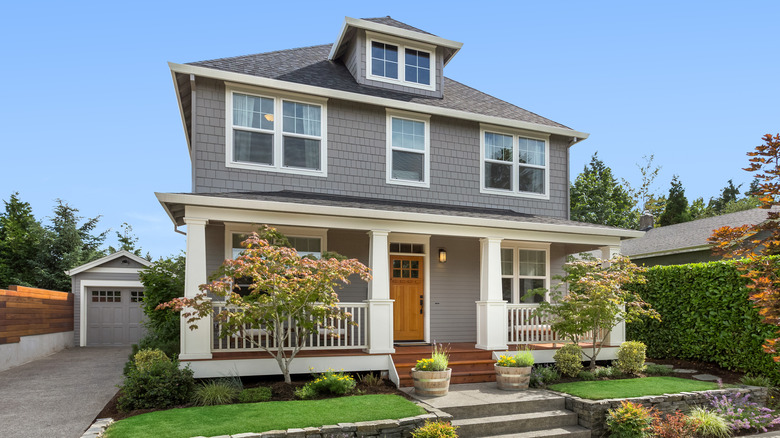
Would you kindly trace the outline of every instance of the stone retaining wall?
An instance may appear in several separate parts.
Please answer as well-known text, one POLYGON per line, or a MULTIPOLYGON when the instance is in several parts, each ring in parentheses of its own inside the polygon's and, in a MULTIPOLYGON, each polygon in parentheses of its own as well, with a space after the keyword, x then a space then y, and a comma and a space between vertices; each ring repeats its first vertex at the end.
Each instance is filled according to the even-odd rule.
MULTIPOLYGON (((707 391, 687 392, 676 394, 669 394, 657 396, 648 396, 624 399, 636 404, 640 404, 648 408, 652 407, 663 413, 673 413, 677 411, 687 412, 696 406, 708 406, 709 402, 706 396, 707 394, 716 395, 739 392, 743 394, 750 393, 750 401, 758 403, 765 406, 767 399, 767 388, 761 387, 741 387, 707 391)), ((591 438, 607 437, 606 415, 608 410, 619 407, 623 399, 592 400, 584 399, 566 394, 561 394, 566 398, 565 405, 566 409, 573 411, 578 415, 578 424, 592 430, 591 438)))
POLYGON ((411 432, 424 424, 426 420, 431 421, 452 421, 451 415, 439 410, 420 405, 426 408, 427 414, 395 420, 381 420, 352 423, 340 423, 336 425, 328 425, 320 427, 297 428, 293 429, 268 431, 260 433, 244 433, 232 435, 225 435, 211 438, 330 438, 369 437, 398 438, 411 437, 411 432))

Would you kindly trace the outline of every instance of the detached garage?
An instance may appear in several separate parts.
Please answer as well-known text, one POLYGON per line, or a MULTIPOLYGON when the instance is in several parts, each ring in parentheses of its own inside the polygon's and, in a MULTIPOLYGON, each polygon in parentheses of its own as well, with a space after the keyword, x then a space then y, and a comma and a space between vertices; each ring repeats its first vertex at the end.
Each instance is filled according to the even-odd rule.
POLYGON ((120 251, 65 272, 72 277, 72 291, 74 295, 74 330, 75 344, 81 346, 126 346, 138 342, 143 334, 143 313, 141 307, 143 296, 143 287, 139 278, 139 272, 153 263, 126 251, 120 251))

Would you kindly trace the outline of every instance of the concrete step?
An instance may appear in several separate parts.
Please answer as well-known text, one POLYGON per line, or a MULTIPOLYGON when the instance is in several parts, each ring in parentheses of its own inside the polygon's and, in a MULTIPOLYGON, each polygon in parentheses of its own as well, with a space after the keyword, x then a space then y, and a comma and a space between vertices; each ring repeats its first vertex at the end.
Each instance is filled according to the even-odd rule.
POLYGON ((577 425, 577 415, 571 411, 563 410, 546 411, 476 418, 457 419, 452 421, 453 425, 459 428, 457 432, 460 437, 484 437, 497 435, 514 434, 573 426, 577 425))
POLYGON ((561 411, 565 410, 565 399, 562 397, 547 397, 543 398, 536 398, 509 402, 476 404, 449 406, 441 409, 452 415, 454 419, 480 418, 506 415, 532 413, 543 411, 561 411))
POLYGON ((555 428, 518 433, 505 434, 499 435, 490 435, 489 438, 591 438, 591 430, 578 426, 566 426, 555 428))

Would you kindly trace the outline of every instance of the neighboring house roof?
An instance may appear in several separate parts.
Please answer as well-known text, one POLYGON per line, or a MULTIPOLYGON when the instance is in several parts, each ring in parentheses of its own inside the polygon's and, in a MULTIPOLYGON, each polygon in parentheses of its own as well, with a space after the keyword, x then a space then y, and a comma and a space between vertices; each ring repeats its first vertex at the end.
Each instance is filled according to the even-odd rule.
POLYGON ((649 229, 643 237, 624 241, 621 245, 621 253, 632 258, 639 258, 706 250, 710 248, 708 238, 712 235, 713 231, 724 226, 738 226, 746 224, 753 225, 764 221, 769 210, 758 208, 754 209, 716 216, 678 224, 649 229))
POLYGON ((72 276, 77 274, 97 267, 108 262, 122 257, 126 257, 144 266, 148 267, 152 265, 150 261, 124 250, 119 251, 114 253, 93 261, 74 268, 65 272, 67 275, 72 276))
MULTIPOLYGON (((637 231, 574 221, 558 218, 519 213, 509 209, 494 209, 411 202, 407 201, 387 200, 286 191, 277 192, 242 192, 157 194, 158 198, 176 224, 182 225, 183 210, 184 202, 196 203, 198 199, 204 203, 218 199, 275 202, 320 207, 336 207, 344 209, 345 215, 352 211, 363 211, 366 216, 372 211, 379 212, 378 218, 388 216, 387 211, 405 214, 430 215, 430 217, 454 217, 480 219, 480 225, 486 225, 484 220, 508 221, 518 224, 549 230, 556 227, 562 227, 557 231, 574 231, 591 234, 612 235, 624 238, 633 237, 642 233, 637 231)), ((243 208, 234 202, 230 202, 232 208, 243 208)), ((285 210, 295 211, 294 207, 285 210)))
POLYGON ((307 47, 189 63, 191 65, 308 85, 438 107, 521 121, 566 129, 570 128, 448 78, 444 77, 444 92, 442 98, 422 96, 359 84, 342 62, 331 62, 327 60, 332 44, 307 47))

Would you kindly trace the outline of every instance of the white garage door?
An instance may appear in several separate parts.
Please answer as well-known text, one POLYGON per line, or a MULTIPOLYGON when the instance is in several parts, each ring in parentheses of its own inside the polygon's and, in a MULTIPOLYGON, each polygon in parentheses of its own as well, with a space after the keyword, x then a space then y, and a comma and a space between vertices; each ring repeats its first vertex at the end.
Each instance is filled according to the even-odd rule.
POLYGON ((109 288, 102 288, 97 287, 87 289, 87 346, 122 346, 137 343, 143 335, 143 328, 142 324, 143 314, 141 307, 143 295, 143 291, 139 289, 109 288))

